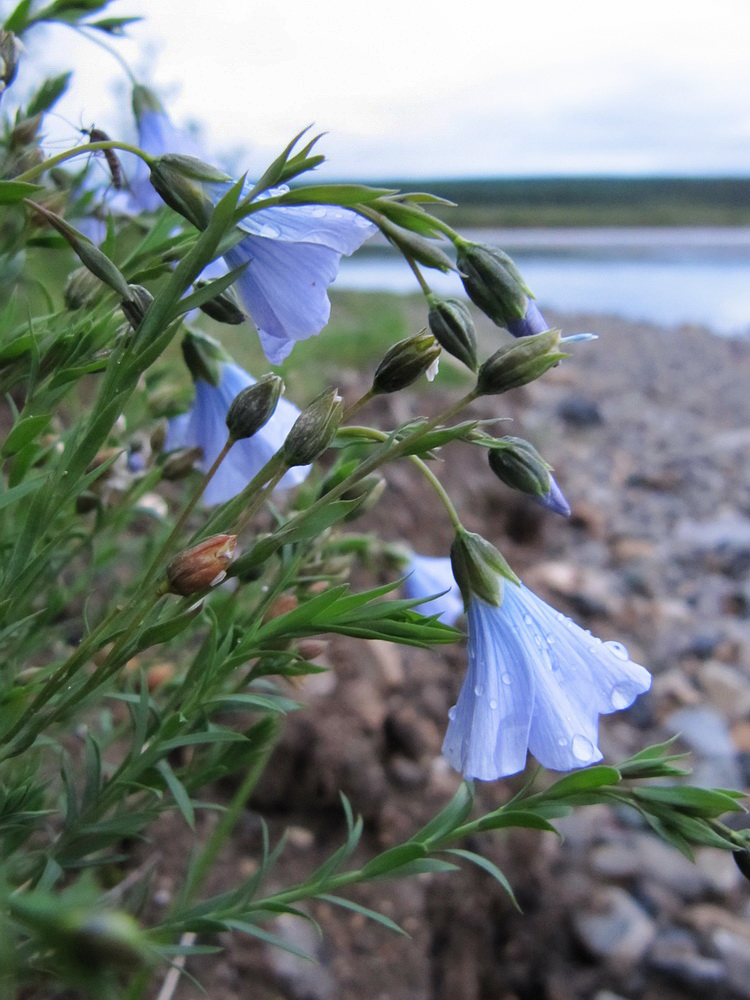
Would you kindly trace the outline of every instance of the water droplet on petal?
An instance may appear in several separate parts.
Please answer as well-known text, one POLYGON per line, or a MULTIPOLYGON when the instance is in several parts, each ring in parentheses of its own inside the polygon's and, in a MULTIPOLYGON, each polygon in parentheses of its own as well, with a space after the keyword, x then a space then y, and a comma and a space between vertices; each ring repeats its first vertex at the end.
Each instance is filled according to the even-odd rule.
POLYGON ((628 707, 633 702, 633 692, 631 686, 623 683, 615 686, 612 690, 610 695, 611 703, 614 709, 619 711, 628 707))
POLYGON ((533 622, 532 618, 529 614, 525 614, 524 617, 524 621, 527 625, 531 625, 533 622))
POLYGON ((355 220, 357 225, 363 228, 368 228, 371 224, 369 220, 360 215, 356 215, 355 220))
POLYGON ((617 641, 609 641, 604 643, 605 648, 609 649, 619 660, 627 661, 630 659, 628 650, 623 644, 617 641))
POLYGON ((480 697, 485 693, 485 687, 481 684, 477 684, 474 689, 475 696, 480 697))
POLYGON ((322 218, 326 217, 327 213, 326 207, 322 206, 317 206, 311 209, 311 216, 315 218, 322 218))
POLYGON ((568 746, 568 741, 565 737, 560 737, 557 742, 560 747, 564 747, 568 746))
POLYGON ((456 716, 456 706, 452 706, 449 710, 448 713, 448 717, 450 721, 454 721, 456 716))
POLYGON ((277 239, 280 235, 280 230, 276 227, 269 224, 263 224, 260 230, 260 235, 267 238, 272 239, 277 239))
POLYGON ((549 634, 546 636, 546 640, 549 645, 553 645, 556 641, 553 635, 549 634))
POLYGON ((513 679, 510 673, 506 673, 501 674, 501 679, 504 684, 509 685, 511 684, 513 679))
POLYGON ((492 698, 489 702, 489 706, 492 711, 496 710, 498 706, 496 700, 492 698))
POLYGON ((595 749, 593 744, 588 738, 581 734, 577 734, 573 737, 572 744, 573 755, 579 760, 583 762, 589 761, 595 755, 595 749))

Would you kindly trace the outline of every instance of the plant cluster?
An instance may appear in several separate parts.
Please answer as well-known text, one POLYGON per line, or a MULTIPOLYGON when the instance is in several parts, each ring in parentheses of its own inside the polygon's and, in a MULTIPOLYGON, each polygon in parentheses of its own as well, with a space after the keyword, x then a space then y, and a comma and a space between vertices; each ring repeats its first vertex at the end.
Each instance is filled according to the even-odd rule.
POLYGON ((358 185, 300 182, 322 161, 315 138, 298 135, 255 182, 229 176, 175 127, 154 92, 132 80, 135 145, 96 130, 52 156, 43 147, 44 120, 69 84, 70 73, 46 81, 30 94, 18 85, 28 38, 40 25, 116 42, 129 19, 104 15, 108 0, 21 0, 0 31, 0 204, 0 375, 2 418, 0 638, 0 980, 5 996, 47 996, 71 989, 83 995, 140 998, 168 963, 216 949, 219 931, 249 934, 282 946, 271 921, 312 897, 357 910, 344 891, 355 883, 478 864, 513 894, 503 872, 464 845, 469 834, 518 827, 554 831, 552 821, 578 806, 606 802, 629 806, 685 854, 697 843, 744 851, 744 839, 721 822, 722 814, 740 809, 738 792, 691 788, 668 745, 647 748, 616 767, 598 763, 598 715, 625 709, 650 686, 650 676, 619 643, 600 642, 526 589, 491 542, 467 530, 435 472, 435 455, 451 441, 485 454, 497 478, 563 517, 570 510, 544 458, 523 438, 497 435, 469 412, 473 400, 527 384, 561 362, 572 338, 548 327, 514 262, 498 248, 466 240, 431 212, 440 198, 358 185), (329 633, 428 647, 455 642, 466 610, 469 671, 447 725, 444 755, 468 779, 444 809, 406 842, 357 865, 353 862, 363 824, 342 798, 348 834, 338 850, 301 883, 271 892, 267 880, 284 845, 266 842, 255 873, 217 896, 206 892, 206 879, 269 760, 284 714, 299 709, 284 681, 319 670, 306 656, 306 640, 329 633), (276 365, 329 321, 328 290, 341 260, 378 231, 400 251, 426 297, 427 329, 389 348, 360 398, 346 402, 335 387, 292 402, 278 373, 252 377, 206 329, 253 323, 269 362, 276 365), (456 535, 450 556, 431 558, 351 532, 351 523, 379 501, 390 464, 412 462, 433 486, 456 535), (128 850, 166 812, 176 812, 196 835, 183 886, 158 919, 147 908, 150 872, 128 870, 128 850), (382 428, 358 423, 373 398, 433 376, 442 350, 466 367, 474 385, 436 415, 382 428), (543 767, 570 773, 553 781, 539 774, 500 808, 476 817, 471 779, 493 781, 524 770, 529 751, 543 767), (501 329, 498 350, 482 358, 468 300, 436 296, 424 276, 430 269, 458 271, 470 301, 501 329), (394 582, 359 592, 349 583, 353 557, 389 560, 394 582), (229 776, 236 787, 231 802, 220 806, 213 786, 229 776), (195 822, 201 810, 218 810, 218 821, 204 837, 195 822))

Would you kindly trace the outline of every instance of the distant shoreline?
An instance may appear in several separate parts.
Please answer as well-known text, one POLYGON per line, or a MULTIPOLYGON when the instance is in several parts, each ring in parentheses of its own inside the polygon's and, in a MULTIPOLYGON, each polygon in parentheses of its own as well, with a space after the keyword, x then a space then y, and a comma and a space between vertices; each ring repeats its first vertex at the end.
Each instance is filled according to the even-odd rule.
POLYGON ((378 179, 369 183, 401 190, 426 191, 456 203, 457 207, 431 206, 437 214, 456 227, 524 227, 750 226, 750 177, 666 177, 570 176, 566 177, 512 177, 448 179, 378 179))

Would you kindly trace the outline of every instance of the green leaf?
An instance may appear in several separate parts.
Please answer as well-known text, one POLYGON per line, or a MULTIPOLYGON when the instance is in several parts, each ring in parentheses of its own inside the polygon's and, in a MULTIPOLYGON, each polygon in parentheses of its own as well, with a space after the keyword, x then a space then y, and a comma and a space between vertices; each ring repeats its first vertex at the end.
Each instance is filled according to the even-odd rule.
POLYGON ((163 778, 172 795, 179 810, 188 826, 194 830, 195 828, 195 816, 192 802, 185 788, 176 776, 168 762, 163 758, 156 766, 156 768, 163 778))
MULTIPOLYGON (((381 189, 355 184, 329 184, 331 185, 303 186, 294 188, 285 194, 268 200, 278 204, 287 205, 298 204, 323 204, 335 207, 348 207, 368 203, 380 198, 387 197, 395 193, 392 189, 381 189)), ((266 204, 264 200, 256 204, 260 207, 266 204)))
POLYGON ((11 31, 17 34, 21 34, 26 27, 28 23, 32 0, 21 0, 8 17, 4 24, 5 31, 11 31))
POLYGON ((581 792, 587 792, 598 787, 617 785, 621 780, 621 775, 617 769, 604 765, 596 765, 569 774, 556 782, 540 794, 545 800, 572 797, 581 792))
POLYGON ((52 414, 39 414, 22 418, 13 426, 0 451, 3 456, 7 456, 15 454, 32 441, 45 429, 51 418, 52 414))
POLYGON ((474 799, 472 787, 463 782, 449 803, 420 830, 416 833, 412 839, 427 846, 431 843, 440 841, 463 823, 470 813, 473 806, 474 799))
POLYGON ((169 319, 170 321, 204 304, 219 295, 235 282, 247 268, 248 262, 244 263, 179 300, 170 314, 169 319))
POLYGON ((330 903, 360 914, 403 936, 409 937, 409 935, 396 923, 385 916, 373 910, 347 899, 326 893, 321 893, 317 898, 330 903))
POLYGON ((667 787, 659 786, 650 786, 634 788, 631 792, 635 798, 643 802, 667 805, 706 818, 714 818, 730 811, 746 811, 742 805, 736 801, 735 797, 722 791, 675 785, 667 787))
POLYGON ((0 204, 10 204, 22 201, 24 198, 31 197, 40 191, 44 190, 43 186, 27 182, 11 180, 0 180, 0 204))
POLYGON ((11 489, 0 493, 0 509, 13 504, 17 502, 24 497, 38 489, 41 484, 47 481, 47 477, 42 475, 29 479, 25 480, 11 489))
POLYGON ((101 19, 96 21, 86 23, 86 27, 99 30, 111 35, 120 36, 124 34, 123 29, 132 24, 140 22, 143 18, 135 16, 133 17, 117 17, 101 19))
POLYGON ((184 631, 202 611, 202 605, 198 604, 184 612, 146 629, 138 636, 133 653, 142 651, 156 645, 170 640, 184 631))
POLYGON ((218 729, 204 732, 188 734, 167 740, 159 745, 160 751, 165 753, 178 748, 186 746, 232 742, 247 742, 246 737, 240 733, 225 729, 218 729))
POLYGON ((283 938, 246 921, 235 919, 227 919, 221 922, 229 929, 233 929, 257 938, 282 950, 309 961, 315 964, 315 958, 283 938))
POLYGON ((362 870, 362 877, 366 879, 385 875, 414 861, 426 859, 427 853, 426 849, 422 844, 411 842, 390 849, 377 856, 364 866, 362 870))
POLYGON ((220 706, 224 708, 255 709, 283 714, 301 708, 300 703, 280 696, 240 692, 242 693, 218 695, 209 699, 203 704, 220 706))
POLYGON ((36 92, 31 99, 25 113, 30 117, 50 110, 66 91, 72 77, 72 72, 67 72, 55 77, 47 79, 36 92))
POLYGON ((535 829, 560 835, 554 826, 541 816, 529 810, 518 809, 504 811, 500 810, 486 815, 478 820, 475 827, 478 832, 492 829, 515 828, 524 828, 535 829))
POLYGON ((520 912, 522 912, 509 881, 502 871, 491 861, 473 852, 461 849, 450 849, 445 853, 465 859, 487 872, 500 884, 509 896, 514 907, 520 912))

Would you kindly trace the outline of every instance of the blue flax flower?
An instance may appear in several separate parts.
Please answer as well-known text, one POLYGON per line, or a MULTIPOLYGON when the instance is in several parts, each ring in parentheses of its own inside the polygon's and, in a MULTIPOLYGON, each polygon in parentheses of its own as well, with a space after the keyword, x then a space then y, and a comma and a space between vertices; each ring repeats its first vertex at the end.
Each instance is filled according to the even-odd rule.
MULTIPOLYGON (((224 255, 230 269, 246 263, 247 267, 236 282, 236 288, 245 307, 256 326, 266 357, 276 365, 285 359, 297 342, 318 334, 327 323, 330 315, 328 288, 336 277, 342 255, 352 254, 377 229, 372 223, 351 211, 329 205, 301 205, 297 206, 274 206, 247 216, 238 226, 249 235, 224 255)), ((271 189, 261 197, 283 194, 289 189, 285 185, 271 189)))
MULTIPOLYGON (((330 315, 328 288, 336 277, 342 255, 350 255, 377 231, 375 225, 352 211, 332 205, 271 206, 248 216, 238 225, 248 235, 224 256, 229 268, 247 265, 236 286, 244 306, 256 326, 266 357, 274 364, 282 363, 297 342, 318 334, 327 323, 330 315)), ((144 87, 136 87, 133 100, 141 148, 152 155, 176 153, 205 159, 194 139, 173 124, 155 96, 144 87)), ((143 210, 154 210, 163 203, 147 180, 148 172, 140 160, 131 187, 136 205, 143 210)), ((206 185, 207 193, 217 201, 230 188, 228 184, 206 185)), ((258 200, 286 193, 289 187, 283 185, 259 194, 258 200)), ((244 194, 254 186, 248 181, 244 194)))
POLYGON ((420 598, 431 598, 420 605, 413 609, 425 615, 438 615, 441 622, 451 626, 463 613, 463 603, 458 586, 453 577, 450 557, 429 557, 412 553, 407 568, 408 576, 404 583, 404 589, 407 597, 411 599, 420 598))
POLYGON ((469 668, 456 705, 449 714, 450 721, 442 749, 449 763, 468 778, 492 780, 519 772, 525 767, 528 750, 545 768, 567 771, 591 764, 603 758, 598 746, 598 716, 629 707, 638 695, 648 690, 652 681, 647 669, 631 661, 623 644, 601 641, 541 600, 523 584, 504 583, 502 604, 494 607, 473 594, 468 606, 469 668))
MULTIPOLYGON (((226 420, 228 408, 240 391, 255 383, 255 379, 233 362, 223 361, 219 363, 219 381, 216 386, 200 378, 195 378, 195 399, 191 410, 169 421, 165 451, 181 448, 201 448, 203 454, 198 466, 203 472, 207 472, 226 443, 228 435, 226 420)), ((292 403, 282 398, 268 422, 253 436, 236 442, 209 483, 203 496, 203 503, 208 506, 223 503, 241 492, 266 463, 281 447, 290 429, 300 412, 292 403)), ((301 483, 309 473, 309 466, 290 468, 276 488, 290 488, 301 483)))

